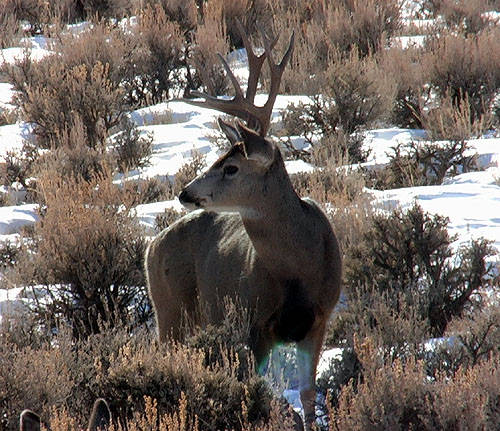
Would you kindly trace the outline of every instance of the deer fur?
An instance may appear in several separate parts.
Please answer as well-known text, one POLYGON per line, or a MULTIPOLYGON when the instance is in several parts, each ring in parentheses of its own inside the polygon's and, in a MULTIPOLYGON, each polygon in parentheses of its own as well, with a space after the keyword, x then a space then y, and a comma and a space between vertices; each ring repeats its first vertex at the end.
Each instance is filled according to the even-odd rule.
POLYGON ((278 147, 254 131, 240 124, 234 127, 219 120, 219 124, 232 144, 232 148, 203 174, 188 184, 179 196, 180 201, 193 211, 164 230, 149 244, 145 259, 148 288, 154 307, 160 341, 181 338, 183 313, 200 325, 220 322, 224 316, 224 298, 229 297, 246 307, 251 317, 249 344, 259 365, 276 343, 293 342, 297 344, 300 391, 307 429, 311 429, 315 416, 315 375, 326 326, 340 293, 341 277, 341 255, 338 242, 326 216, 314 201, 300 198, 294 190, 278 147), (201 321, 200 308, 207 311, 206 321, 201 321))

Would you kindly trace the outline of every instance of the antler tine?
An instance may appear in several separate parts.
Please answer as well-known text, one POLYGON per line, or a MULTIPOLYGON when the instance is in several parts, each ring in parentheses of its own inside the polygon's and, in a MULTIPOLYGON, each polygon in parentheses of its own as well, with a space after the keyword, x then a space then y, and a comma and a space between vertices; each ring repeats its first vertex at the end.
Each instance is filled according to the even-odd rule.
MULTIPOLYGON (((246 99, 253 103, 256 93, 262 66, 267 56, 267 51, 260 55, 256 55, 250 42, 246 32, 240 20, 236 20, 238 30, 242 39, 243 44, 247 54, 249 73, 246 95, 246 99)), ((270 48, 273 49, 278 40, 278 36, 270 43, 270 48)))
POLYGON ((235 96, 231 99, 221 99, 199 91, 191 91, 190 94, 206 100, 199 101, 184 99, 184 101, 196 106, 213 109, 240 118, 247 122, 248 126, 258 131, 261 136, 265 136, 269 128, 272 109, 278 93, 282 75, 292 53, 294 40, 294 34, 292 33, 289 46, 280 64, 275 64, 272 59, 271 51, 277 43, 278 38, 271 40, 265 35, 263 31, 259 28, 264 44, 264 53, 260 55, 255 54, 241 22, 237 21, 238 28, 240 32, 244 46, 247 52, 249 69, 249 75, 246 96, 244 96, 238 81, 225 59, 219 54, 220 59, 235 90, 235 96), (259 78, 263 63, 267 57, 271 73, 271 87, 268 99, 264 106, 256 106, 254 102, 259 78))
POLYGON ((282 75, 290 59, 293 52, 295 34, 293 31, 291 36, 288 48, 279 64, 274 63, 271 52, 272 48, 269 42, 261 30, 261 32, 264 45, 264 48, 267 53, 268 62, 271 73, 271 87, 269 93, 268 100, 264 106, 271 111, 274 104, 279 91, 282 75))

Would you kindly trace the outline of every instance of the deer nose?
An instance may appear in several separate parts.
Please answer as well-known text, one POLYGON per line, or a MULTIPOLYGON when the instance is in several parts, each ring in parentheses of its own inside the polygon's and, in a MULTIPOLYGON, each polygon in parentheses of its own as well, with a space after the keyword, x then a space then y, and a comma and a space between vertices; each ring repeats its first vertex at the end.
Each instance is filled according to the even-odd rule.
POLYGON ((180 202, 183 203, 194 203, 194 202, 191 196, 189 196, 188 192, 185 190, 184 190, 180 193, 179 198, 180 202))

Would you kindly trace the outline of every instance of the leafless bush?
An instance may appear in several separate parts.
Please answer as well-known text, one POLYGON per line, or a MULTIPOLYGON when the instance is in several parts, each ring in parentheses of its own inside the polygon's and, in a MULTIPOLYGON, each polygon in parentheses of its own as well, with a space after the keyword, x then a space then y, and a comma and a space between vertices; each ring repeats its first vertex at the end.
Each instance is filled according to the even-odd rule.
POLYGON ((42 0, 4 0, 0 6, 0 22, 11 25, 18 26, 20 22, 24 21, 28 23, 30 28, 29 28, 28 32, 32 34, 39 33, 44 25, 48 24, 50 16, 50 3, 42 0))
POLYGON ((3 185, 7 187, 11 186, 14 183, 20 183, 25 189, 29 189, 29 180, 32 173, 32 169, 38 157, 37 149, 29 142, 25 142, 20 152, 12 151, 8 151, 4 157, 4 162, 0 168, 0 178, 3 185))
POLYGON ((397 125, 402 127, 417 128, 422 128, 421 119, 423 108, 427 106, 430 98, 429 89, 427 85, 428 79, 428 73, 426 69, 422 64, 424 56, 423 50, 419 48, 408 48, 404 49, 397 47, 382 52, 381 65, 385 73, 393 77, 396 83, 396 92, 395 99, 390 119, 397 125))
POLYGON ((4 2, 4 3, 0 5, 0 27, 2 28, 2 32, 0 34, 0 49, 7 48, 13 46, 19 42, 21 38, 23 33, 21 28, 20 23, 17 19, 16 15, 9 11, 9 6, 8 2, 4 2))
POLYGON ((419 206, 415 205, 405 213, 396 210, 388 216, 380 215, 373 216, 373 227, 363 235, 363 239, 347 252, 345 275, 347 286, 375 286, 380 292, 393 292, 393 295, 413 289, 418 295, 416 304, 423 319, 428 319, 430 331, 433 336, 442 336, 448 324, 453 317, 462 315, 465 309, 479 299, 478 291, 490 285, 493 266, 486 259, 494 253, 488 241, 483 239, 473 241, 468 245, 462 246, 456 253, 452 253, 451 244, 454 238, 450 237, 446 228, 448 222, 446 218, 425 214, 419 206))
POLYGON ((106 176, 96 176, 89 182, 61 177, 58 173, 45 171, 38 181, 38 186, 46 206, 35 229, 31 250, 26 250, 16 266, 17 282, 25 286, 32 286, 31 291, 37 301, 32 304, 33 311, 39 316, 41 324, 51 327, 61 320, 71 323, 75 336, 84 337, 99 330, 99 324, 103 322, 123 323, 133 325, 144 321, 150 313, 144 286, 142 262, 145 245, 140 227, 131 214, 123 192, 106 176))
POLYGON ((173 191, 176 197, 186 185, 195 178, 199 175, 206 166, 206 159, 203 154, 196 150, 192 150, 191 155, 192 159, 188 162, 184 164, 174 176, 173 191))
MULTIPOLYGON (((119 0, 80 0, 80 2, 84 17, 90 17, 99 19, 106 18, 113 18, 120 19, 132 13, 135 1, 119 0)), ((78 3, 76 0, 74 3, 78 3)))
POLYGON ((460 101, 467 97, 470 105, 472 123, 490 110, 492 101, 500 87, 500 45, 499 29, 495 28, 476 35, 465 36, 448 33, 431 39, 428 46, 430 52, 426 65, 430 73, 430 82, 441 96, 451 97, 454 106, 459 107, 460 101))
POLYGON ((127 53, 126 65, 127 64, 124 86, 126 90, 126 101, 133 106, 143 106, 160 102, 178 93, 179 88, 186 87, 180 70, 185 64, 183 48, 184 39, 181 32, 181 27, 170 19, 165 10, 158 2, 153 5, 145 7, 138 16, 138 25, 133 36, 135 47, 127 53))
POLYGON ((466 34, 476 34, 488 27, 496 24, 496 20, 486 15, 485 12, 490 11, 499 6, 498 2, 492 2, 481 0, 461 0, 457 1, 453 0, 441 0, 439 6, 438 13, 443 16, 447 26, 450 28, 456 29, 466 34))
POLYGON ((288 133, 301 135, 312 141, 313 136, 321 135, 328 137, 342 136, 347 139, 353 138, 351 143, 348 143, 348 153, 353 157, 353 161, 359 161, 362 156, 359 140, 353 134, 361 128, 382 120, 387 116, 392 108, 396 87, 394 82, 377 64, 373 57, 360 58, 356 50, 353 50, 346 59, 339 51, 324 73, 324 81, 320 95, 313 96, 310 104, 300 104, 295 107, 289 106, 283 120, 288 133))
POLYGON ((363 368, 363 380, 356 385, 352 382, 344 387, 341 393, 338 407, 332 411, 330 429, 339 430, 371 429, 376 430, 399 429, 409 429, 430 430, 455 428, 482 429, 494 429, 500 418, 497 401, 500 384, 499 359, 497 355, 471 368, 462 369, 451 378, 441 376, 435 383, 427 379, 423 362, 412 360, 383 363, 378 355, 376 346, 369 338, 362 343, 358 341, 356 351, 363 368))
POLYGON ((429 138, 435 141, 440 140, 450 140, 456 142, 463 142, 474 137, 479 137, 491 127, 493 120, 489 110, 483 107, 483 114, 474 113, 474 109, 469 100, 469 96, 466 94, 454 103, 453 99, 450 95, 446 94, 440 100, 439 107, 421 114, 421 122, 429 138))
POLYGON ((19 113, 14 109, 5 109, 1 111, 0 112, 0 126, 11 124, 15 124, 19 117, 19 113))
POLYGON ((131 170, 148 166, 152 151, 152 144, 153 138, 150 133, 144 137, 132 121, 125 117, 121 121, 120 126, 122 130, 115 138, 113 144, 113 152, 115 156, 119 172, 127 172, 131 170))
POLYGON ((167 16, 168 20, 174 22, 180 26, 181 32, 185 34, 195 29, 198 22, 198 7, 200 4, 200 0, 144 0, 143 5, 143 9, 153 8, 153 10, 159 7, 163 8, 163 13, 167 16))
POLYGON ((194 67, 200 75, 201 81, 211 95, 227 94, 228 82, 221 62, 217 55, 225 56, 229 50, 229 45, 226 34, 226 28, 223 14, 224 10, 223 2, 206 2, 203 7, 203 23, 198 26, 194 34, 194 42, 191 54, 194 67))
POLYGON ((463 141, 450 141, 442 143, 430 142, 416 142, 412 141, 407 144, 399 144, 392 148, 392 152, 389 156, 389 163, 381 169, 366 172, 366 180, 370 187, 383 190, 406 187, 441 184, 446 177, 472 171, 478 170, 476 155, 466 155, 465 153, 469 148, 467 143, 463 141))
POLYGON ((136 180, 126 180, 122 186, 124 192, 127 196, 127 201, 131 201, 131 206, 150 203, 167 200, 171 200, 173 198, 172 185, 167 179, 162 180, 156 177, 136 180))
POLYGON ((240 324, 236 323, 242 312, 228 312, 227 322, 222 322, 218 328, 209 328, 206 334, 196 328, 187 345, 172 343, 164 347, 153 341, 153 334, 140 330, 132 337, 126 328, 110 327, 77 343, 72 340, 71 333, 63 325, 55 336, 42 338, 39 342, 27 345, 28 335, 17 340, 7 334, 0 332, 0 413, 3 429, 16 430, 19 411, 29 406, 48 420, 52 416, 52 430, 63 430, 59 418, 70 417, 75 428, 88 420, 87 415, 91 405, 97 396, 105 397, 110 406, 113 416, 119 424, 138 423, 155 429, 161 424, 165 425, 168 417, 183 422, 182 429, 205 430, 221 429, 236 430, 246 429, 281 430, 291 429, 290 414, 272 401, 272 394, 265 380, 255 373, 250 351, 244 348, 244 341, 238 337, 240 324), (152 401, 143 397, 153 397, 156 415, 151 416, 152 401), (55 416, 54 408, 61 412, 55 416))
POLYGON ((75 121, 82 121, 90 148, 95 148, 103 144, 109 130, 119 122, 127 107, 123 99, 123 90, 119 76, 123 61, 124 45, 119 44, 119 37, 114 44, 107 40, 116 34, 110 29, 100 25, 78 37, 69 35, 64 38, 55 46, 56 54, 47 57, 37 63, 31 60, 27 56, 16 65, 6 69, 11 81, 18 92, 15 103, 23 112, 25 120, 33 123, 38 145, 43 148, 51 148, 57 146, 60 135, 65 134, 75 121))
POLYGON ((158 233, 162 231, 168 227, 188 212, 184 211, 186 210, 178 211, 173 208, 166 208, 164 212, 156 216, 155 221, 155 229, 158 233))
MULTIPOLYGON (((91 181, 96 175, 103 174, 107 169, 111 169, 115 163, 111 156, 107 153, 103 147, 93 148, 89 147, 86 131, 82 121, 77 116, 72 126, 58 134, 53 150, 39 154, 33 144, 29 147, 34 152, 33 161, 29 173, 36 178, 46 172, 56 172, 63 177, 71 178, 75 180, 91 181)), ((38 198, 43 197, 39 195, 38 198)))
POLYGON ((364 182, 361 175, 355 171, 350 171, 341 167, 330 164, 321 169, 317 169, 309 173, 299 173, 295 174, 291 177, 294 188, 300 196, 305 196, 310 197, 316 201, 325 204, 329 202, 336 202, 336 205, 351 202, 359 196, 362 192, 364 182))
POLYGON ((333 5, 327 9, 325 20, 327 39, 331 44, 337 47, 343 52, 348 53, 355 47, 362 56, 373 53, 382 48, 385 37, 389 37, 397 31, 400 25, 399 18, 400 7, 397 1, 387 0, 380 2, 374 1, 344 0, 338 5, 333 5))

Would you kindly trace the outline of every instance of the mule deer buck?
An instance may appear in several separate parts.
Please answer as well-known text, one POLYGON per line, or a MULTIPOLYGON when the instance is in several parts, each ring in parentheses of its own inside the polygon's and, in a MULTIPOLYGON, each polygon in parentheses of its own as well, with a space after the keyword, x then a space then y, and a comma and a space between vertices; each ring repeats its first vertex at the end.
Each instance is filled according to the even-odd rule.
POLYGON ((261 363, 274 345, 280 342, 296 342, 300 392, 307 430, 315 422, 315 374, 327 322, 339 297, 341 280, 341 255, 336 237, 326 216, 313 200, 300 198, 294 190, 278 147, 265 138, 284 69, 292 53, 294 35, 280 64, 273 63, 271 51, 278 39, 271 41, 260 31, 264 44, 264 53, 256 55, 240 23, 240 32, 248 55, 249 69, 248 85, 245 97, 236 78, 223 58, 222 62, 236 93, 232 100, 224 100, 199 92, 192 93, 205 99, 188 102, 235 116, 246 121, 247 126, 240 123, 233 126, 219 119, 219 125, 232 145, 231 149, 205 172, 186 186, 179 197, 182 204, 194 210, 160 233, 149 245, 145 260, 150 297, 153 301, 160 341, 181 338, 181 322, 185 313, 198 324, 217 323, 223 319, 225 297, 231 298, 247 308, 251 316, 249 345, 255 356, 257 364, 261 363), (255 106, 254 101, 261 69, 266 59, 271 71, 270 93, 264 106, 255 106), (207 316, 200 313, 201 306, 207 316))
MULTIPOLYGON (((95 401, 91 414, 87 431, 105 431, 111 423, 111 415, 108 404, 104 399, 100 398, 95 401)), ((39 416, 31 410, 24 410, 20 416, 20 431, 41 431, 41 421, 39 416)))

